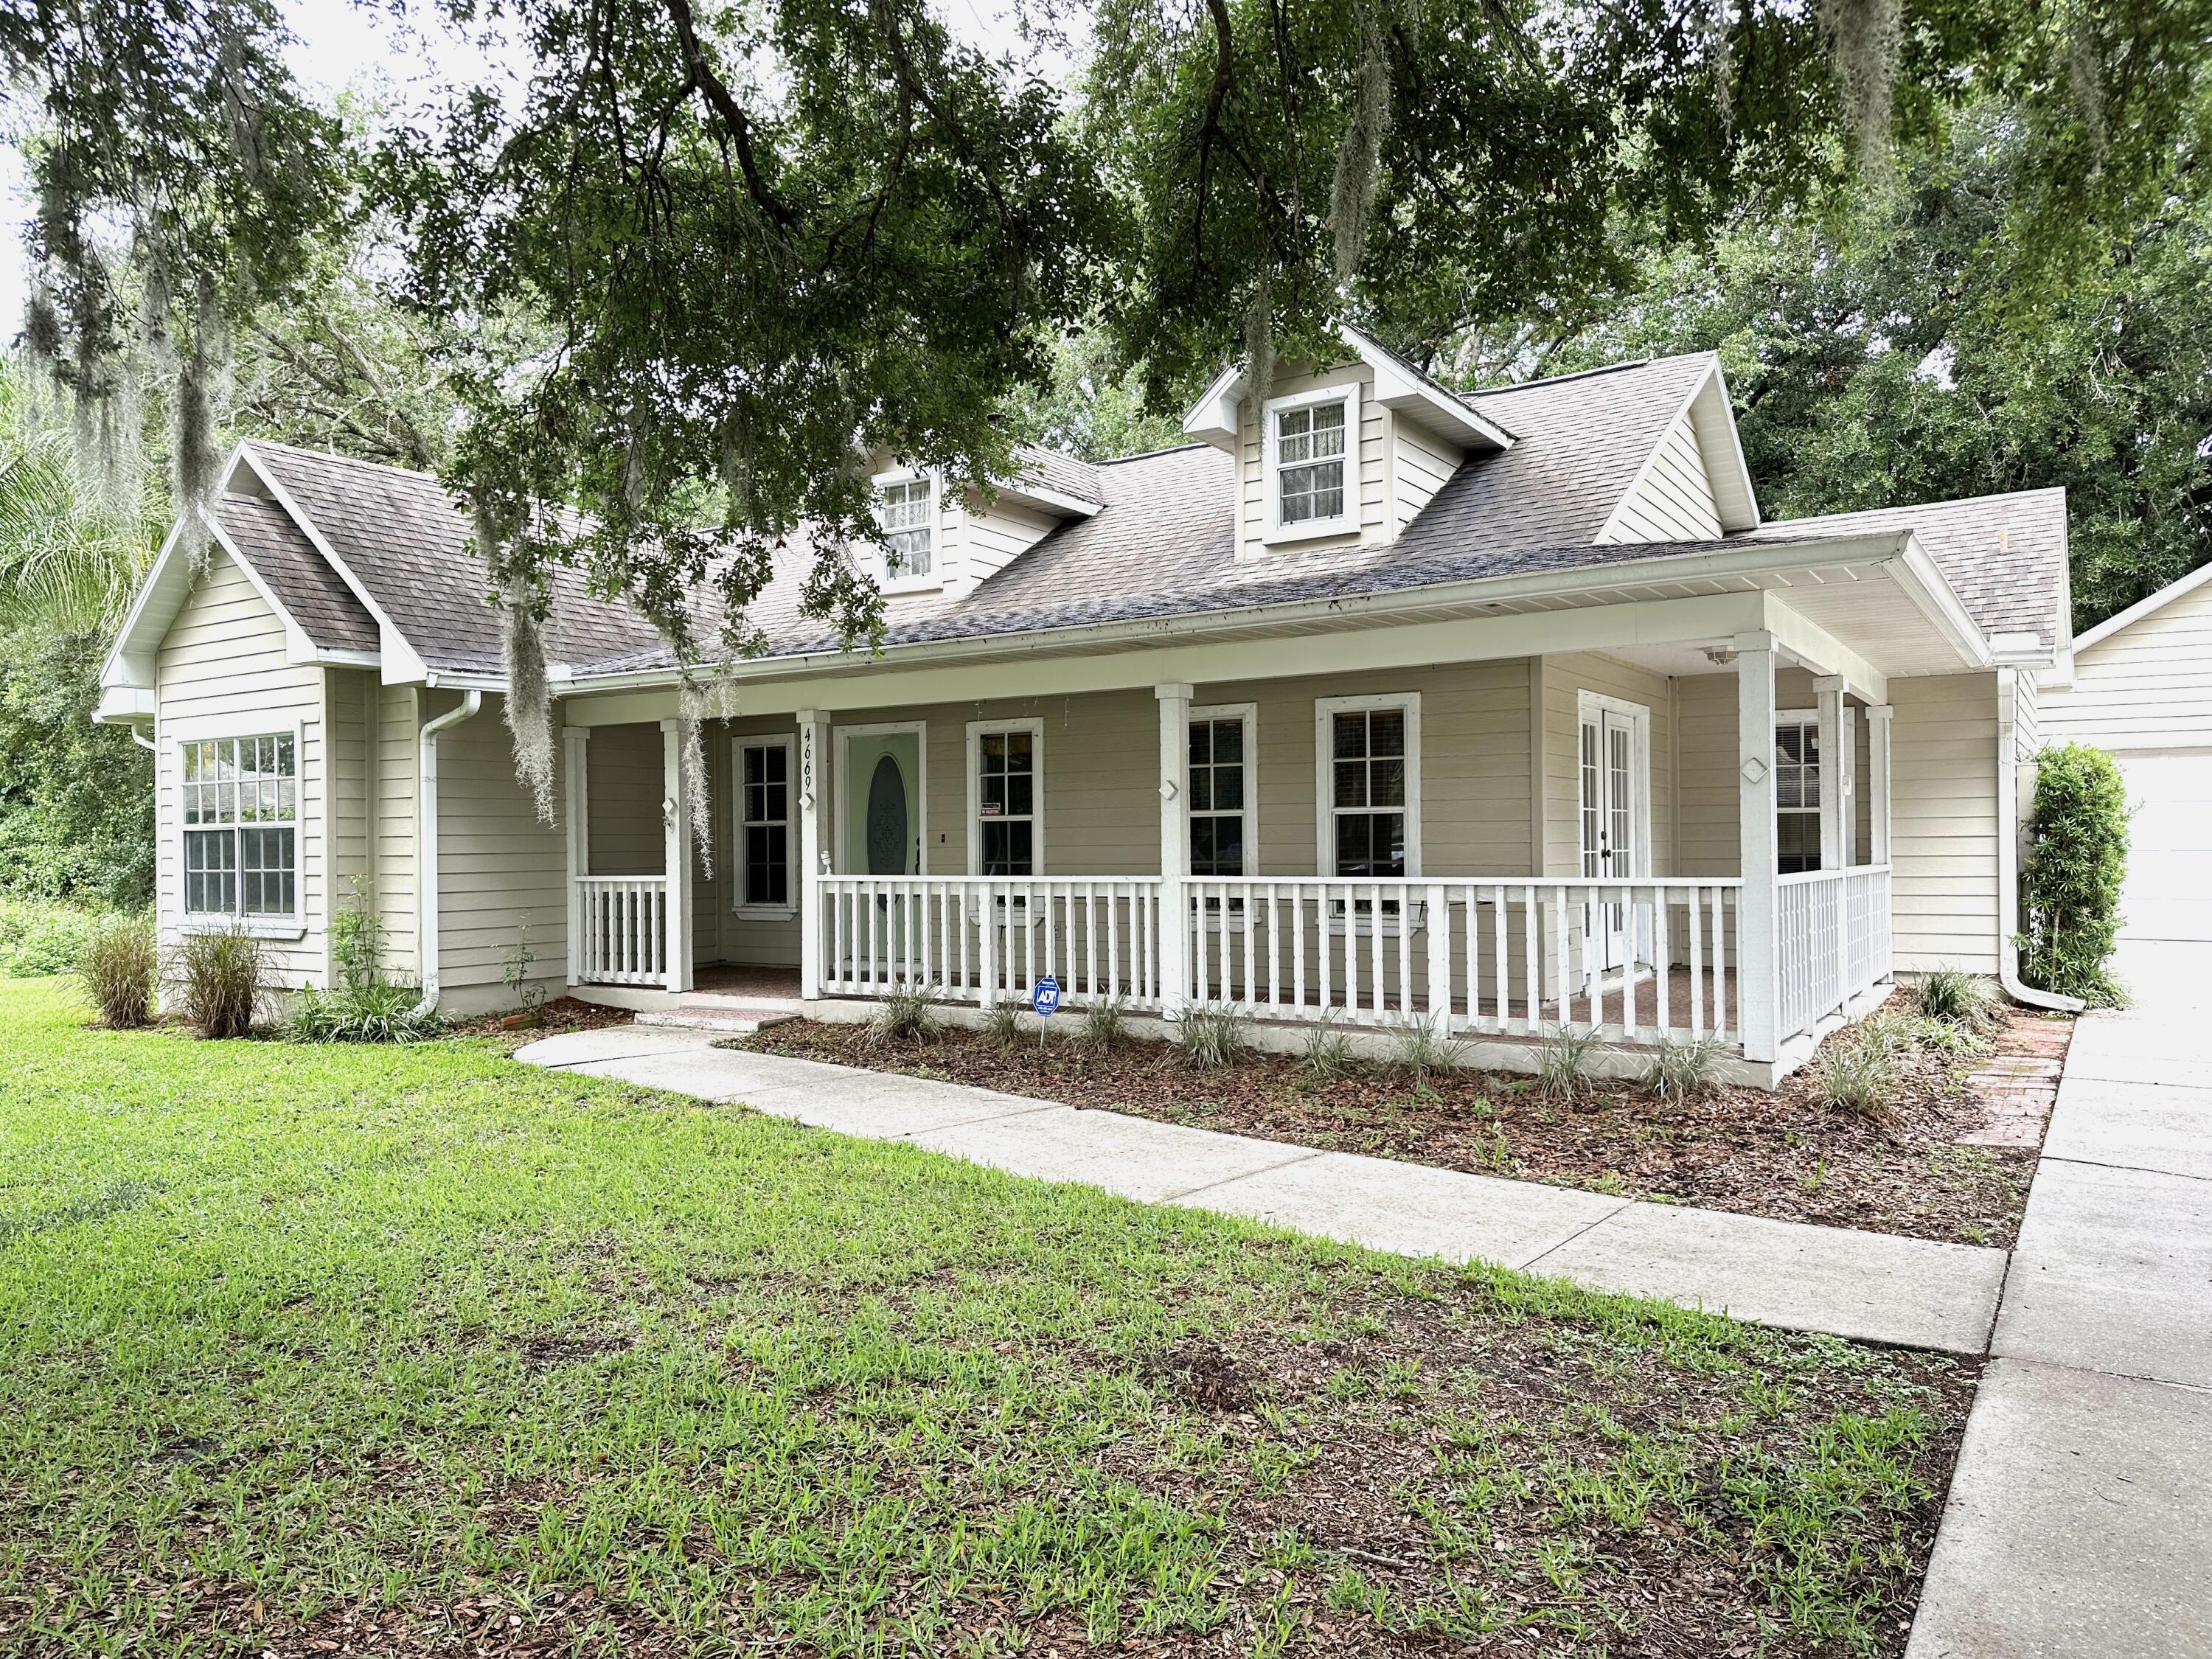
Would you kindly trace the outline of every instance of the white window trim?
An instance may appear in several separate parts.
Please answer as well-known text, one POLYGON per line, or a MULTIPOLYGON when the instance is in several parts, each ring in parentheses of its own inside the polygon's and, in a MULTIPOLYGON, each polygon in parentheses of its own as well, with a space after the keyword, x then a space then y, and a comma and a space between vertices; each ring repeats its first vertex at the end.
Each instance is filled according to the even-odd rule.
POLYGON ((968 872, 972 877, 983 875, 979 760, 981 738, 988 734, 1026 731, 1032 738, 1032 878, 1042 878, 1047 870, 1045 840, 1046 807, 1044 723, 1039 717, 971 721, 965 727, 965 753, 968 854, 968 872))
POLYGON ((1317 387, 1267 400, 1261 410, 1262 487, 1265 499, 1262 543, 1272 545, 1358 532, 1361 520, 1360 484, 1361 467, 1360 383, 1355 380, 1345 384, 1317 387), (1345 511, 1329 519, 1305 520, 1286 526, 1280 522, 1279 466, 1275 416, 1282 411, 1333 403, 1346 404, 1345 511))
POLYGON ((169 787, 174 817, 179 931, 189 934, 240 931, 257 939, 292 941, 307 934, 307 844, 308 762, 304 738, 304 720, 297 716, 273 719, 264 713, 207 715, 165 728, 172 772, 169 787), (184 847, 185 834, 183 747, 190 743, 248 737, 289 736, 294 743, 295 799, 293 907, 288 914, 251 917, 227 913, 193 912, 185 908, 189 889, 184 847))
MULTIPOLYGON (((1188 723, 1237 720, 1243 726, 1244 787, 1244 805, 1238 814, 1243 820, 1247 878, 1260 874, 1257 731, 1257 704, 1247 703, 1194 707, 1188 712, 1188 723)), ((1184 793, 1183 832, 1186 862, 1189 857, 1192 812, 1188 791, 1184 793)), ((1211 812, 1207 816, 1227 816, 1211 812)))
POLYGON ((1644 880, 1652 876, 1651 825, 1652 800, 1651 714, 1650 707, 1586 690, 1577 690, 1577 719, 1573 759, 1577 787, 1576 850, 1577 874, 1580 874, 1582 815, 1588 804, 1582 797, 1581 729, 1601 713, 1610 712, 1627 717, 1632 722, 1632 762, 1637 785, 1632 824, 1632 870, 1626 879, 1644 880))
POLYGON ((798 787, 796 733, 734 734, 731 740, 732 914, 742 919, 787 921, 797 915, 801 872, 799 868, 797 804, 798 787), (782 905, 747 903, 744 896, 746 880, 744 750, 752 747, 781 747, 787 753, 786 806, 787 890, 790 901, 782 905))
POLYGON ((1407 879, 1421 877, 1420 693, 1407 692, 1315 699, 1316 843, 1316 873, 1324 879, 1357 879, 1334 876, 1332 721, 1337 713, 1398 709, 1405 713, 1407 731, 1406 840, 1407 879))
POLYGON ((834 774, 830 790, 831 802, 832 866, 838 874, 859 873, 843 869, 848 847, 850 810, 850 741, 853 738, 912 734, 917 738, 917 772, 915 807, 917 818, 917 874, 928 874, 930 845, 927 801, 928 764, 927 725, 926 721, 867 723, 833 727, 834 774))
MULTIPOLYGON (((1815 708, 1776 708, 1773 717, 1773 726, 1777 732, 1784 726, 1799 726, 1812 728, 1817 736, 1819 723, 1819 711, 1815 708)), ((1786 807, 1780 804, 1778 792, 1775 811, 1778 820, 1784 816, 1812 817, 1818 824, 1820 816, 1820 808, 1786 807)), ((1830 783, 1828 759, 1825 757, 1815 764, 1820 787, 1825 793, 1830 783)), ((1850 830, 1847 821, 1845 828, 1846 847, 1844 866, 1849 866, 1849 843, 1850 830)))
POLYGON ((927 523, 932 569, 924 574, 890 575, 882 548, 877 546, 871 554, 876 562, 875 576, 880 591, 888 595, 940 591, 945 585, 945 539, 943 533, 944 489, 941 474, 937 470, 901 467, 872 475, 871 482, 878 500, 887 485, 925 481, 930 487, 930 506, 927 523))

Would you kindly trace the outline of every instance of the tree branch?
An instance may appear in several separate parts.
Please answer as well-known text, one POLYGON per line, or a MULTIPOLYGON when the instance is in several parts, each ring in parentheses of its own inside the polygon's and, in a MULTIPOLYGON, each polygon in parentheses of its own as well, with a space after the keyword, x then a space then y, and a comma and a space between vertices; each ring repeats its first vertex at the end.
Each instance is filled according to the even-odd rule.
POLYGON ((797 222, 797 216, 769 186, 759 167, 750 120, 731 91, 708 62, 699 40, 690 0, 664 0, 667 12, 677 32, 688 76, 694 80, 724 126, 726 143, 734 148, 748 193, 757 206, 781 228, 790 229, 797 222))

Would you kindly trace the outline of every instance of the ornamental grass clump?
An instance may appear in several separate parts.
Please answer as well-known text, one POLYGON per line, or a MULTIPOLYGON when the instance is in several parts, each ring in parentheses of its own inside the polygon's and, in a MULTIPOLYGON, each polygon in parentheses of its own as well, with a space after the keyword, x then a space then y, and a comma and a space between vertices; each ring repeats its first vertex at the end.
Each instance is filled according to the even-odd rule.
POLYGON ((1087 1004, 1080 1012, 1074 1038, 1077 1053, 1086 1060, 1103 1058, 1122 1047, 1129 1039, 1127 1024, 1127 1002, 1116 995, 1087 1004))
POLYGON ((241 1038, 250 1033, 265 984, 261 942, 240 927, 234 927, 186 935, 172 952, 166 976, 178 1015, 205 1039, 241 1038))
POLYGON ((2129 849, 2125 787, 2110 755, 2086 744, 2070 744, 2041 751, 2037 757, 2036 795, 2021 881, 2023 928, 2021 974, 2030 985, 2101 1006, 2117 1006, 2124 995, 2105 966, 2113 949, 2129 849))
POLYGON ((1974 975, 1953 968, 1938 968, 1923 975, 1916 987, 1919 1014, 1929 1020, 1943 1022, 1973 1034, 1984 1033, 2000 1022, 2002 1014, 1984 982, 1974 975))
POLYGON ((1183 1064, 1197 1070, 1224 1069, 1241 1060, 1249 1046, 1249 1019, 1233 1007, 1214 1003, 1191 1007, 1177 1025, 1176 1042, 1183 1064))
POLYGON ((1018 1005, 1007 1002, 997 1002, 983 1012, 981 1027, 988 1042, 1002 1053, 1011 1053, 1022 1040, 1022 1028, 1018 1005))
POLYGON ((153 926, 149 918, 130 917, 113 919, 100 925, 85 943, 76 971, 102 1022, 112 1030, 133 1029, 150 1024, 157 972, 157 955, 153 926))
POLYGON ((942 999, 935 987, 913 984, 893 987, 884 993, 866 1028, 870 1045, 919 1046, 934 1040, 942 1024, 939 1011, 942 999))
POLYGON ((1595 1060, 1602 1051, 1599 1032, 1595 1028, 1561 1024, 1548 1027, 1540 1039, 1538 1050, 1537 1085, 1540 1097, 1554 1104, 1571 1103, 1584 1092, 1592 1079, 1595 1060))
POLYGON ((1431 1075, 1457 1066, 1468 1051, 1465 1041, 1439 1031, 1432 1021, 1416 1016, 1408 1016, 1390 1023, 1391 1060, 1394 1067, 1407 1076, 1418 1088, 1425 1086, 1431 1075))
POLYGON ((1307 1027, 1300 1051, 1300 1061, 1305 1070, 1320 1081, 1331 1084, 1349 1075, 1358 1067, 1349 1036, 1339 1025, 1339 1012, 1334 1008, 1324 1010, 1317 1020, 1307 1027))
POLYGON ((1898 1024, 1877 1018, 1838 1036, 1824 1046, 1811 1068, 1814 1091, 1823 1104, 1878 1123, 1888 1118, 1896 1083, 1901 1031, 1898 1024))
POLYGON ((1727 1047, 1719 1038, 1708 1035, 1680 1042, 1662 1039, 1643 1079, 1647 1089, 1662 1100, 1676 1104, 1704 1095, 1715 1086, 1727 1047))

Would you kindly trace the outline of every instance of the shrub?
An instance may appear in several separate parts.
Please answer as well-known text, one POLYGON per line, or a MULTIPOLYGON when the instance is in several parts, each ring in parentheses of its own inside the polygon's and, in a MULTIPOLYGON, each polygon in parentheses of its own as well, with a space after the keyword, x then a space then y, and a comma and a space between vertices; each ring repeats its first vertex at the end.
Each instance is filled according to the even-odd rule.
POLYGON ((1308 1027, 1301 1051, 1301 1062, 1310 1073, 1324 1082, 1334 1082, 1349 1074, 1357 1066, 1347 1035, 1338 1026, 1338 1010, 1326 1009, 1316 1022, 1308 1027))
POLYGON ((1011 1052, 1021 1042, 1022 1031, 1018 1006, 1009 1002, 996 1002, 983 1013, 982 1027, 987 1041, 1001 1052, 1011 1052))
POLYGON ((103 1022, 112 1029, 131 1029, 150 1024, 157 963, 155 938, 150 919, 119 918, 103 923, 88 939, 78 963, 78 973, 103 1022))
POLYGON ((871 1045, 915 1046, 933 1040, 939 1033, 940 994, 935 988, 917 983, 892 987, 879 1000, 879 1006, 866 1025, 871 1045))
POLYGON ((1929 1019, 1947 1022, 1972 1032, 1984 1031, 1997 1024, 2002 1016, 1984 981, 1975 975, 1957 969, 1942 968, 1923 975, 1916 987, 1920 1013, 1929 1019))
POLYGON ((1409 1016, 1390 1022, 1393 1066, 1409 1076, 1417 1086, 1425 1085, 1430 1074, 1457 1065, 1468 1048, 1466 1042, 1439 1031, 1431 1021, 1418 1016, 1409 1016))
POLYGON ((1561 1024, 1548 1028, 1540 1041, 1537 1073, 1538 1092, 1545 1099, 1559 1104, 1571 1102, 1582 1094, 1590 1079, 1592 1061, 1601 1051, 1599 1032, 1594 1028, 1561 1024))
POLYGON ((1231 1066, 1243 1058, 1249 1045, 1249 1018, 1231 1006, 1208 1003, 1188 1008, 1177 1025, 1176 1040, 1184 1064, 1199 1070, 1219 1069, 1231 1066))
POLYGON ((1877 1121, 1887 1117, 1895 1079, 1898 1029, 1877 1019, 1837 1036, 1823 1047, 1811 1071, 1815 1092, 1823 1103, 1877 1121))
POLYGON ((172 953, 167 975, 179 1015, 204 1037, 218 1039, 244 1036, 250 1032, 264 986, 261 943, 240 927, 186 935, 172 953))
POLYGON ((1128 1040, 1126 1000, 1117 996, 1091 1003, 1083 1007, 1075 1040, 1079 1052, 1087 1059, 1101 1058, 1119 1048, 1128 1040))
POLYGON ((326 993, 307 987, 295 994, 287 1012, 283 1034, 292 1041, 319 1042, 413 1042, 437 1036, 443 1025, 435 1011, 416 1012, 422 1000, 419 988, 378 980, 359 986, 337 988, 326 993))
POLYGON ((2109 754, 2087 745, 2070 744, 2038 754, 2035 806, 2029 824, 2029 846, 2022 874, 2023 922, 2021 976, 2031 985, 2099 1005, 2116 1004, 2122 994, 2105 967, 2113 948, 2128 848, 2125 787, 2109 754))
POLYGON ((1681 1043, 1662 1039, 1643 1080, 1648 1089, 1663 1101, 1680 1103, 1705 1093, 1715 1085, 1721 1062, 1728 1048, 1719 1038, 1707 1035, 1681 1043))

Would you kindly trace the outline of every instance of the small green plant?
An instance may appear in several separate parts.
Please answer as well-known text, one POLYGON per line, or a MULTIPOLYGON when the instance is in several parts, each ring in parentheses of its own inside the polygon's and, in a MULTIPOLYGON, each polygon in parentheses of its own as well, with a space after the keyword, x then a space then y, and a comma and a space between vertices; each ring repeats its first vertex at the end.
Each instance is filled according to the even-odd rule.
POLYGON ((1301 1063, 1313 1076, 1324 1082, 1334 1082, 1350 1074, 1357 1066, 1349 1037, 1339 1026, 1339 1010, 1325 1009, 1318 1020, 1308 1027, 1301 1049, 1301 1063))
MULTIPOLYGON (((286 1012, 283 1034, 291 1041, 308 1042, 412 1042, 436 1036, 442 1024, 433 1011, 418 1011, 422 999, 418 986, 387 981, 382 965, 388 934, 380 915, 373 908, 365 884, 356 877, 349 901, 334 916, 331 922, 332 986, 326 991, 307 986, 293 994, 286 1012)), ((528 965, 526 920, 523 928, 524 974, 528 965)))
POLYGON ((1249 1045, 1249 1019, 1231 1005, 1206 1004, 1188 1008, 1177 1026, 1176 1041, 1183 1062, 1195 1070, 1218 1069, 1232 1066, 1243 1058, 1249 1045))
POLYGON ((1547 1027, 1540 1041, 1536 1076, 1539 1095, 1547 1102, 1564 1104, 1574 1101, 1583 1093, 1591 1079, 1593 1061, 1602 1051, 1598 1030, 1592 1027, 1560 1024, 1547 1027))
POLYGON ((1020 1042, 1022 1033, 1018 1006, 1009 1002, 997 1002, 985 1011, 982 1018, 982 1029, 987 1041, 1001 1053, 1011 1053, 1020 1042))
POLYGON ((526 912, 519 921, 516 940, 502 951, 502 977, 514 1004, 533 1026, 540 1023, 546 994, 544 987, 533 979, 532 971, 537 957, 530 945, 531 923, 526 912))
POLYGON ((1425 1087, 1432 1073, 1444 1072, 1458 1065, 1468 1051, 1466 1042, 1440 1031, 1435 1024, 1423 1017, 1412 1015, 1389 1023, 1393 1066, 1410 1078, 1417 1088, 1425 1087))
POLYGON ((1681 1043, 1662 1038, 1643 1079, 1645 1086, 1662 1100, 1679 1103, 1707 1093, 1717 1081, 1719 1066, 1727 1051, 1725 1043, 1709 1034, 1681 1043))
POLYGON ((1118 1049, 1128 1041, 1127 1001, 1115 995, 1085 1005, 1076 1026, 1075 1048, 1085 1060, 1102 1059, 1118 1049))
POLYGON ((1948 1022, 1971 1032, 1983 1032, 1997 1024, 2002 1016, 1984 981, 1963 970, 1947 967, 1932 970, 1921 976, 1917 988, 1919 1012, 1929 1019, 1948 1022))
POLYGON ((1898 1030, 1877 1019, 1838 1035, 1824 1046, 1813 1064, 1812 1078, 1815 1092, 1824 1104, 1876 1122, 1887 1119, 1896 1079, 1898 1030))
POLYGON ((180 1018, 206 1039, 242 1038, 251 1030, 265 983, 261 942, 239 926, 186 935, 172 952, 167 975, 180 1018))
POLYGON ((79 975, 103 1023, 112 1029, 132 1029, 150 1024, 158 957, 151 919, 125 917, 101 923, 87 942, 78 963, 79 975))
POLYGON ((2123 993, 2105 966, 2114 947, 2129 844, 2126 789, 2111 755, 2086 744, 2072 744, 2042 750, 2037 757, 2034 807, 2028 827, 2028 848, 2021 873, 2023 929, 2021 975, 2031 985, 2099 1005, 2117 1004, 2123 993))
POLYGON ((867 1024, 867 1034, 870 1045, 918 1046, 935 1040, 940 1027, 939 1006, 943 999, 936 987, 911 983, 890 988, 880 997, 879 1005, 867 1024))

